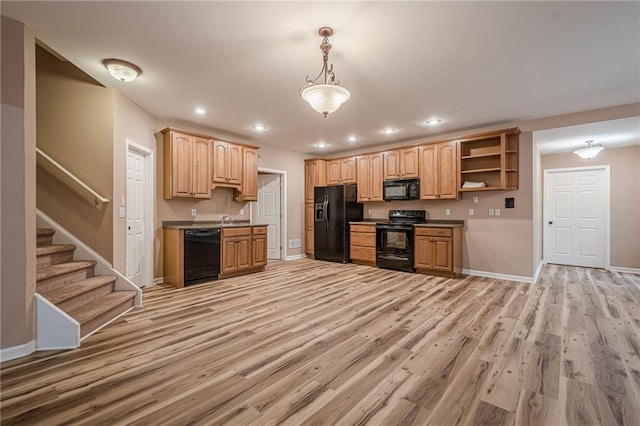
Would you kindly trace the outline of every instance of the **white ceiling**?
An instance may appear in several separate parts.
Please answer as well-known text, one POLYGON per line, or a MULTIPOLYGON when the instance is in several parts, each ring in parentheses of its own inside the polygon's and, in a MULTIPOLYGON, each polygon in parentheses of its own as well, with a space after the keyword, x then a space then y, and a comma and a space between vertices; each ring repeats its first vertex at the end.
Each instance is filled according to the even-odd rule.
POLYGON ((640 145, 640 117, 632 117, 628 118, 606 121, 539 131, 534 132, 534 140, 537 144, 541 155, 566 152, 570 152, 578 148, 586 147, 586 141, 591 140, 596 144, 600 143, 606 148, 613 148, 634 145, 640 145))
POLYGON ((39 39, 106 86, 116 88, 158 118, 171 122, 190 122, 239 139, 310 153, 318 151, 311 144, 323 141, 332 145, 325 152, 336 152, 486 126, 631 103, 640 102, 640 2, 306 2, 63 2, 1 1, 2 14, 31 25, 39 39), (326 119, 307 105, 297 94, 307 75, 315 77, 322 66, 318 28, 327 25, 335 28, 330 59, 339 80, 351 91, 352 99, 326 119), (144 72, 135 83, 121 83, 109 77, 100 61, 113 57, 135 62, 144 72), (424 127, 420 123, 435 116, 444 120, 438 127, 424 127), (389 125, 399 130, 393 136, 381 135, 380 130, 389 125), (257 135, 250 126, 262 122, 269 130, 257 135), (202 118, 193 112, 199 105, 208 111, 202 118), (353 133, 360 138, 355 144, 346 141, 353 133))

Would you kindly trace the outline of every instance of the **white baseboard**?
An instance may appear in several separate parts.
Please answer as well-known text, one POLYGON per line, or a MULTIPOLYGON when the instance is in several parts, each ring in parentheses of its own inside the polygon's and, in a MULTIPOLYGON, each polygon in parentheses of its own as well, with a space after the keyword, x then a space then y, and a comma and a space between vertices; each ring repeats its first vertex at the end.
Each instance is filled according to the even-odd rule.
POLYGON ((531 283, 535 283, 534 277, 521 276, 515 275, 504 274, 482 271, 463 269, 462 272, 464 274, 484 277, 491 278, 522 282, 531 283))
POLYGON ((285 261, 295 260, 307 258, 306 254, 300 254, 296 255, 286 256, 285 261))
POLYGON ((164 277, 158 277, 153 279, 153 285, 161 284, 164 283, 164 277))
POLYGON ((25 344, 20 345, 6 348, 0 350, 0 362, 4 362, 23 357, 29 355, 34 352, 36 348, 36 344, 35 340, 31 340, 31 341, 25 344))
POLYGON ((640 274, 640 268, 619 267, 618 267, 612 266, 608 269, 613 272, 625 273, 640 274))
POLYGON ((538 281, 537 280, 542 269, 545 264, 546 263, 542 260, 540 260, 533 277, 533 281, 534 283, 538 281))

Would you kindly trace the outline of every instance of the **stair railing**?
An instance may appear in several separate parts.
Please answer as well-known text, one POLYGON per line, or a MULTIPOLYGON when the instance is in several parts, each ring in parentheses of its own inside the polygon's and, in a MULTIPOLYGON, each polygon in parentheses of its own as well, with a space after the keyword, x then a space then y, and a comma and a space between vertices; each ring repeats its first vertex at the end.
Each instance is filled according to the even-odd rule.
POLYGON ((80 179, 73 174, 44 152, 40 148, 36 147, 36 152, 54 166, 58 169, 82 188, 93 196, 95 201, 96 206, 105 203, 109 203, 110 201, 108 198, 104 197, 99 194, 80 179))

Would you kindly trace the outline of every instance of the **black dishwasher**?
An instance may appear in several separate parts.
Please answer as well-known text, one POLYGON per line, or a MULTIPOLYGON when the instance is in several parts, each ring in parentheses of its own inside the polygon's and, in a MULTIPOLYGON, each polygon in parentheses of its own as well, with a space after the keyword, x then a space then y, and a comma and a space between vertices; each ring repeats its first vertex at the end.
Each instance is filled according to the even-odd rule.
POLYGON ((221 232, 220 228, 210 228, 206 229, 190 229, 184 231, 184 286, 208 281, 217 280, 220 269, 220 248, 221 232))

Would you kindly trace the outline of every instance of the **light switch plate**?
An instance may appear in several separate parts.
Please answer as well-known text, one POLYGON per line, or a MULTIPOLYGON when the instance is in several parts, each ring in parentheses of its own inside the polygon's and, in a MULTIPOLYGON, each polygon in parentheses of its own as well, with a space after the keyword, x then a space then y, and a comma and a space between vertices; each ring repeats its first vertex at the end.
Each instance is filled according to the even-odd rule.
POLYGON ((472 202, 477 204, 478 202, 478 196, 473 196, 472 198, 472 202))
POLYGON ((120 207, 119 210, 119 217, 121 218, 125 218, 126 216, 126 212, 125 207, 120 207))
POLYGON ((495 209, 495 216, 500 216, 501 214, 501 213, 500 209, 495 209))
POLYGON ((488 212, 489 212, 489 216, 493 216, 494 214, 494 209, 489 209, 488 212))
POLYGON ((469 216, 473 216, 474 214, 474 209, 469 209, 469 216))
POLYGON ((445 214, 446 216, 450 216, 450 209, 448 208, 446 209, 445 210, 445 214))
POLYGON ((191 209, 191 216, 194 217, 196 216, 197 212, 197 210, 195 209, 191 209))
POLYGON ((242 215, 240 216, 244 215, 244 209, 240 209, 239 215, 242 215))

